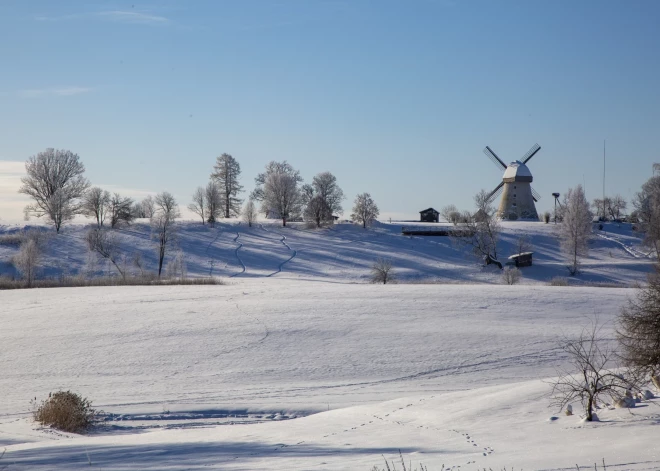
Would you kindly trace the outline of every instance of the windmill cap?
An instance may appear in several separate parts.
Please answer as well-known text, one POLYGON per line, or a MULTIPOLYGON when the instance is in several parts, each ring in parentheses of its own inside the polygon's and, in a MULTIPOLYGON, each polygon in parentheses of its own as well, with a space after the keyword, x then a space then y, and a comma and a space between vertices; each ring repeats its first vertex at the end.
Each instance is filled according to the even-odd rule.
POLYGON ((528 167, 523 163, 519 161, 514 161, 509 164, 506 169, 504 173, 503 180, 505 182, 532 182, 533 178, 531 173, 528 167))

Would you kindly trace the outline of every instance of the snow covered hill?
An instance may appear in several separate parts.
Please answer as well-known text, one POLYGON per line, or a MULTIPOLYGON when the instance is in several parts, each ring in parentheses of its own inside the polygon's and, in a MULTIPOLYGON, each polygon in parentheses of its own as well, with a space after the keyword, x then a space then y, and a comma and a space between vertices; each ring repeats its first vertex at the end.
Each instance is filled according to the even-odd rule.
MULTIPOLYGON (((213 229, 198 222, 182 222, 178 237, 170 248, 169 259, 179 252, 183 253, 189 276, 250 277, 273 277, 306 280, 321 280, 343 282, 363 282, 367 280, 370 268, 377 257, 390 258, 399 280, 407 282, 436 282, 501 283, 497 270, 483 268, 467 249, 458 247, 447 237, 408 237, 401 234, 401 223, 379 223, 366 230, 351 224, 338 224, 331 228, 318 230, 308 229, 301 223, 292 223, 286 229, 271 221, 251 227, 234 220, 218 224, 213 229)), ((575 281, 584 282, 628 284, 643 280, 653 263, 629 224, 606 224, 603 231, 597 231, 592 238, 590 255, 583 261, 584 273, 575 281)), ((516 252, 516 244, 521 236, 529 237, 534 255, 534 266, 523 269, 523 283, 545 283, 554 277, 568 275, 557 237, 557 226, 538 222, 504 222, 499 257, 503 259, 516 252)), ((44 275, 77 274, 82 272, 114 274, 114 268, 109 264, 98 263, 88 252, 84 237, 90 225, 74 224, 64 228, 63 233, 51 236, 47 243, 44 275)), ((149 271, 156 270, 156 250, 147 224, 143 222, 117 231, 129 269, 134 255, 139 253, 149 271)), ((13 275, 10 258, 18 249, 14 246, 0 245, 0 274, 13 275)), ((15 225, 0 226, 0 235, 15 232, 23 227, 15 225)))
POLYGON ((398 455, 399 448, 408 462, 425 464, 430 470, 451 469, 575 469, 576 463, 589 469, 604 459, 609 470, 647 470, 660 468, 660 452, 655 430, 660 421, 658 405, 652 400, 630 410, 611 410, 602 403, 601 423, 584 425, 578 416, 566 417, 548 408, 550 386, 542 381, 567 361, 557 346, 560 335, 576 335, 595 313, 611 335, 615 316, 633 289, 490 285, 373 285, 239 276, 226 285, 210 286, 84 288, 0 291, 2 346, 0 388, 0 445, 7 450, 0 462, 15 470, 90 469, 366 470, 398 455), (30 399, 61 388, 74 390, 88 397, 107 414, 107 421, 89 436, 75 436, 36 427, 28 417, 30 399))

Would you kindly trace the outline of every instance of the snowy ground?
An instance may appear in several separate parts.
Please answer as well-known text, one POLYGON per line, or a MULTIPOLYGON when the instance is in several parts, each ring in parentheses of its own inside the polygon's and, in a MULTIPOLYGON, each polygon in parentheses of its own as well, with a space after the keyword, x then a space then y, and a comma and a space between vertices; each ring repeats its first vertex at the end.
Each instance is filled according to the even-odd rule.
MULTIPOLYGON (((401 227, 410 223, 378 223, 367 231, 353 224, 338 224, 331 228, 318 230, 308 229, 301 223, 292 223, 284 229, 274 221, 266 221, 251 228, 235 220, 217 224, 215 230, 198 222, 183 222, 177 238, 170 248, 170 258, 179 251, 183 253, 189 275, 243 278, 265 277, 346 282, 365 282, 375 258, 390 257, 400 280, 406 282, 501 283, 498 270, 484 269, 465 247, 458 247, 449 237, 406 237, 401 234, 401 227)), ((590 254, 583 261, 583 273, 579 278, 580 282, 628 284, 643 280, 651 267, 652 261, 629 224, 606 224, 603 231, 596 231, 592 238, 590 254)), ((503 261, 516 251, 516 241, 523 235, 530 237, 535 266, 525 268, 523 282, 527 284, 546 283, 553 277, 567 275, 564 258, 559 249, 556 225, 537 222, 504 222, 499 257, 503 261)), ((48 240, 43 275, 54 276, 84 272, 114 274, 115 270, 111 265, 98 262, 89 254, 84 239, 89 224, 73 224, 64 228, 62 233, 48 240)), ((156 251, 146 223, 142 222, 117 231, 130 270, 133 254, 140 253, 148 271, 156 270, 156 251)), ((18 248, 0 244, 0 275, 14 275, 10 259, 18 248)), ((19 230, 23 225, 0 225, 0 235, 19 230)))
POLYGON ((583 425, 578 416, 566 417, 548 408, 549 385, 544 382, 565 361, 556 344, 560 334, 575 335, 596 313, 609 331, 620 307, 633 292, 629 289, 490 285, 380 285, 238 277, 223 286, 79 288, 0 292, 1 356, 0 444, 8 450, 0 462, 16 470, 82 469, 93 469, 368 470, 402 451, 407 460, 439 470, 443 466, 456 469, 574 469, 576 464, 591 468, 604 458, 609 470, 660 470, 660 451, 656 426, 660 425, 660 410, 653 400, 630 410, 600 410, 600 424, 583 425), (108 420, 89 436, 79 437, 38 428, 28 419, 29 400, 60 388, 79 391, 106 412, 108 420))
MULTIPOLYGON (((330 229, 310 230, 298 223, 284 229, 269 221, 251 228, 231 220, 212 229, 195 222, 183 223, 171 253, 182 252, 190 276, 217 276, 228 284, 217 286, 127 287, 0 291, 0 393, 0 454, 0 469, 33 470, 71 469, 154 470, 226 469, 231 470, 368 470, 401 453, 414 465, 422 463, 431 470, 524 469, 589 469, 604 459, 609 470, 660 470, 660 448, 655 427, 660 425, 660 402, 648 401, 631 410, 600 409, 601 423, 584 425, 578 416, 566 417, 549 408, 548 381, 566 361, 557 345, 561 335, 575 335, 597 315, 611 338, 614 319, 633 290, 621 288, 551 287, 546 283, 555 276, 566 276, 555 225, 529 222, 503 223, 501 259, 511 254, 520 235, 531 238, 535 266, 523 269, 523 285, 502 286, 498 269, 481 267, 473 257, 446 237, 402 237, 401 223, 379 224, 368 230, 342 223, 330 229), (39 428, 29 419, 30 400, 66 388, 87 396, 105 413, 104 422, 85 437, 39 428), (401 284, 383 286, 366 284, 370 267, 377 257, 391 258, 401 284)), ((629 285, 643 280, 653 263, 629 225, 609 224, 595 233, 578 282, 629 285)), ((89 226, 75 223, 47 240, 42 275, 113 274, 112 268, 92 259, 83 239, 89 226)), ((127 260, 139 252, 149 270, 155 269, 155 251, 146 222, 117 231, 127 260)), ((0 275, 12 276, 14 246, 0 245, 0 275)), ((20 230, 22 225, 0 225, 0 235, 20 230)))

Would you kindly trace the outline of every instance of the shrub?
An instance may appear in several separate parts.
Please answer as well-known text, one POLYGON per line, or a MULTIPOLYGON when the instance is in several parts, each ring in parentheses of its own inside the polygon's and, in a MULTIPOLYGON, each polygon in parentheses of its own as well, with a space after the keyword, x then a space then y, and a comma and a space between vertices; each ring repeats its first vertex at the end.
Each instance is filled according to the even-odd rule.
POLYGON ((521 271, 516 267, 512 267, 508 266, 503 269, 502 278, 505 283, 509 285, 517 284, 520 280, 522 276, 521 271))
POLYGON ((386 284, 389 282, 393 281, 394 275, 393 277, 392 266, 391 260, 380 258, 379 257, 373 265, 371 269, 371 279, 372 283, 381 283, 386 284))
POLYGON ((551 213, 547 211, 543 214, 543 222, 547 224, 550 222, 551 217, 551 213))
POLYGON ((94 422, 98 412, 93 408, 90 400, 70 391, 59 391, 54 393, 49 394, 49 398, 38 405, 33 412, 34 420, 43 425, 49 426, 63 431, 75 433, 80 433, 88 429, 94 422))
POLYGON ((568 286, 568 282, 567 278, 563 277, 555 277, 550 280, 549 285, 552 286, 568 286))

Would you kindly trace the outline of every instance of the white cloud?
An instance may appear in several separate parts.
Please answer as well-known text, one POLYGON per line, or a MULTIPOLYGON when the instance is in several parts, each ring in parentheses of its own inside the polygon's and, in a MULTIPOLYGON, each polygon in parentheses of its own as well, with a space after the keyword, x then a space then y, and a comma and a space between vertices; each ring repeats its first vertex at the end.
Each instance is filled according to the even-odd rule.
POLYGON ((46 21, 50 22, 75 20, 94 19, 94 18, 104 20, 130 24, 150 24, 154 25, 158 24, 163 25, 170 23, 169 19, 165 17, 146 12, 141 12, 133 10, 111 10, 88 13, 73 14, 58 16, 38 16, 33 19, 40 21, 46 21))
POLYGON ((132 11, 121 11, 118 10, 114 11, 97 12, 96 16, 118 22, 144 24, 164 24, 169 23, 169 19, 162 16, 132 11))
POLYGON ((24 98, 34 98, 46 96, 73 96, 90 92, 93 88, 87 87, 70 86, 70 87, 35 89, 26 89, 18 91, 18 95, 24 98))

